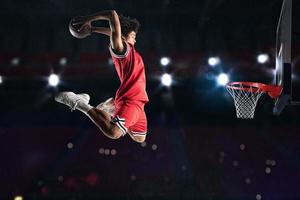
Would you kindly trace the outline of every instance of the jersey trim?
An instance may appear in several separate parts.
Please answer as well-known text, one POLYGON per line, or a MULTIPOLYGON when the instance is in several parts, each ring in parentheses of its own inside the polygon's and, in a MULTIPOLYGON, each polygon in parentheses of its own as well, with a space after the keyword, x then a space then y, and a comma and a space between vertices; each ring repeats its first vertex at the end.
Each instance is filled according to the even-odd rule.
POLYGON ((127 57, 127 56, 129 52, 130 48, 127 42, 125 42, 126 46, 125 45, 126 50, 124 54, 118 54, 114 53, 114 52, 111 45, 110 44, 109 49, 111 53, 113 56, 113 57, 118 58, 123 58, 127 57))

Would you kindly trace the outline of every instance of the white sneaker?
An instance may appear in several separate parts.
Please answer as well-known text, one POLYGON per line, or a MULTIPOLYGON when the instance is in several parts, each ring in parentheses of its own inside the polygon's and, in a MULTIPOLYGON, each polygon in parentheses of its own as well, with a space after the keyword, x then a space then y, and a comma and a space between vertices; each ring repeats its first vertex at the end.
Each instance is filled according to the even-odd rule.
POLYGON ((80 94, 76 94, 72 92, 59 92, 55 97, 55 101, 59 102, 60 103, 64 104, 70 107, 72 111, 76 109, 77 104, 81 101, 87 104, 89 103, 90 97, 88 94, 83 94, 85 93, 80 94))

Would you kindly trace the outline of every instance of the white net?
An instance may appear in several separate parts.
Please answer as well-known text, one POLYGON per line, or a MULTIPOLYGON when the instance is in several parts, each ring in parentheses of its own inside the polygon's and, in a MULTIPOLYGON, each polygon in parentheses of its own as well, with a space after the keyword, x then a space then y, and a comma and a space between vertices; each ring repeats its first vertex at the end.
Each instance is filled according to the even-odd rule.
POLYGON ((264 92, 259 88, 251 86, 246 87, 241 84, 240 84, 235 87, 233 87, 227 86, 226 88, 233 98, 236 110, 236 112, 237 118, 246 119, 253 119, 257 102, 264 92))

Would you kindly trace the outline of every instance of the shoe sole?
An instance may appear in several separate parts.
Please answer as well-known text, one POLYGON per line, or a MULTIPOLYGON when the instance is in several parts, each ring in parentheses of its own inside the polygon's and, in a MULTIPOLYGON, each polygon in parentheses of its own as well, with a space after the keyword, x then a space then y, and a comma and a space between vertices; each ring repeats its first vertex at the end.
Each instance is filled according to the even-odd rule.
MULTIPOLYGON (((76 95, 75 93, 71 92, 62 92, 58 93, 55 97, 55 101, 60 102, 58 103, 62 103, 64 102, 60 99, 66 98, 63 96, 72 95, 76 95)), ((90 97, 89 95, 84 93, 76 94, 79 96, 85 101, 87 102, 85 103, 89 103, 90 97)))

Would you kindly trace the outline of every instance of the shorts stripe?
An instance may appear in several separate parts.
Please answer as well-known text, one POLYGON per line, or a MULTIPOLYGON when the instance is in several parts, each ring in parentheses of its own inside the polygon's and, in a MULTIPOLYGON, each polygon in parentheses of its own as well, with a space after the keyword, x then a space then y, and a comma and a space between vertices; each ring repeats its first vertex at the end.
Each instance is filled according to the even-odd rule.
POLYGON ((117 115, 116 117, 112 119, 112 123, 116 124, 120 129, 123 133, 123 137, 126 133, 127 131, 127 128, 125 126, 125 119, 123 118, 119 118, 117 115))
POLYGON ((135 136, 144 136, 148 133, 146 132, 137 132, 131 131, 132 135, 135 136))

